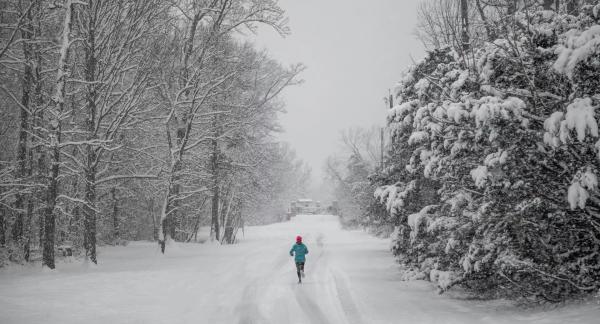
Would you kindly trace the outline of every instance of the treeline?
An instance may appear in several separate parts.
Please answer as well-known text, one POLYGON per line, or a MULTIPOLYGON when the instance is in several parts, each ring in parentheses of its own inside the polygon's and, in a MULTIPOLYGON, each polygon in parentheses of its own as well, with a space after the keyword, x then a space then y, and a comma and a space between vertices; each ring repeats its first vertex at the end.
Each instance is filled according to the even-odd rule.
POLYGON ((284 108, 278 96, 286 87, 297 84, 302 65, 284 67, 245 41, 245 33, 254 33, 259 25, 268 25, 284 36, 289 32, 283 11, 274 0, 84 0, 10 0, 0 2, 0 231, 0 263, 32 261, 40 257, 44 266, 55 268, 55 252, 58 246, 67 245, 97 263, 97 244, 118 244, 124 240, 156 239, 164 252, 170 241, 195 241, 199 226, 210 225, 212 240, 233 244, 237 231, 245 222, 272 222, 285 212, 286 203, 305 189, 310 171, 288 146, 276 141, 273 135, 280 130, 278 115, 284 108))
POLYGON ((383 128, 375 127, 370 128, 352 127, 341 131, 339 141, 339 151, 327 158, 324 166, 325 176, 328 184, 332 184, 330 189, 332 198, 338 203, 338 213, 343 226, 348 228, 365 227, 376 235, 389 236, 393 229, 388 222, 381 220, 378 214, 384 211, 374 199, 373 194, 378 185, 370 178, 382 168, 384 152, 384 142, 390 137, 383 133, 383 128))
POLYGON ((492 297, 507 296, 554 302, 595 292, 600 288, 600 197, 598 189, 600 154, 596 108, 600 102, 598 78, 600 74, 600 1, 430 0, 422 3, 417 31, 428 50, 426 57, 409 68, 386 101, 390 104, 388 119, 389 141, 384 167, 374 169, 366 178, 377 187, 372 200, 365 204, 360 220, 364 226, 384 224, 395 229, 392 235, 392 250, 410 276, 429 280, 438 286, 441 292, 458 285, 480 296, 492 297))

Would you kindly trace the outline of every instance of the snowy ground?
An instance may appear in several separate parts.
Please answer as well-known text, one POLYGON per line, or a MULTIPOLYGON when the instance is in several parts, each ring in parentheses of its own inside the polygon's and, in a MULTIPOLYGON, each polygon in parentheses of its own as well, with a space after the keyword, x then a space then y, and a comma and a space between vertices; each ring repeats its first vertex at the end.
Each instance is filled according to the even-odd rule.
POLYGON ((59 265, 57 271, 43 271, 39 269, 12 269, 0 271, 0 323, 170 323, 366 323, 598 323, 600 305, 593 302, 552 309, 533 310, 512 307, 508 302, 481 302, 437 294, 427 282, 403 282, 387 247, 387 241, 374 238, 360 231, 342 231, 334 216, 300 216, 287 223, 248 228, 240 243, 233 246, 186 244, 168 247, 167 254, 161 256, 154 243, 133 243, 126 247, 101 248, 98 267, 89 267, 76 262, 59 265), (307 258, 305 283, 298 286, 293 262, 288 252, 297 234, 303 235, 310 252, 307 258))

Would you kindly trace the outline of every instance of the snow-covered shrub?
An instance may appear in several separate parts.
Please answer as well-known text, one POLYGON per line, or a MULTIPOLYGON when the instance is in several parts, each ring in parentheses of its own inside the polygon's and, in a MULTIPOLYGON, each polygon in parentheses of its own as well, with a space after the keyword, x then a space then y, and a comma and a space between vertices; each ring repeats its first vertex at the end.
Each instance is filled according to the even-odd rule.
POLYGON ((519 13, 499 38, 472 49, 474 64, 467 64, 451 49, 439 49, 428 53, 425 59, 409 68, 395 89, 396 108, 391 109, 388 121, 392 139, 389 155, 393 165, 381 173, 377 183, 381 188, 376 195, 389 213, 395 216, 397 228, 393 238, 392 249, 404 267, 425 273, 442 291, 458 284, 480 294, 503 294, 514 297, 524 296, 556 301, 574 295, 594 291, 600 287, 600 242, 600 197, 597 186, 600 162, 596 108, 600 103, 600 33, 592 10, 585 9, 575 16, 560 12, 537 11, 525 16, 519 13), (408 197, 396 198, 410 184, 414 184, 415 192, 408 197), (392 202, 382 193, 395 190, 392 202))

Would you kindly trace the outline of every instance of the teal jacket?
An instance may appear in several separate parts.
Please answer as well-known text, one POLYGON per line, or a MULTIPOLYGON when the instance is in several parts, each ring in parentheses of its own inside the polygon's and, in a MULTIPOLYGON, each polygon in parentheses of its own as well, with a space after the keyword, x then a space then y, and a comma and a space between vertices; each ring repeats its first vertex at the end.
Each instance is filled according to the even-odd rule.
POLYGON ((305 262, 305 255, 308 254, 308 250, 306 246, 302 243, 299 244, 297 243, 292 246, 292 247, 290 251, 290 256, 295 256, 295 262, 305 262))

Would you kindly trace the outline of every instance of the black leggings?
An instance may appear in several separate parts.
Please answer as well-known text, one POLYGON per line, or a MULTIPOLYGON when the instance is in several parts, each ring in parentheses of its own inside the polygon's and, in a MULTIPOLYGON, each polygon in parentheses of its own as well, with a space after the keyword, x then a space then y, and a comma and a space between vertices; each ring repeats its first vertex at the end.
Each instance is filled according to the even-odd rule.
POLYGON ((299 280, 301 276, 301 271, 304 271, 304 266, 305 262, 296 262, 297 273, 299 280))

